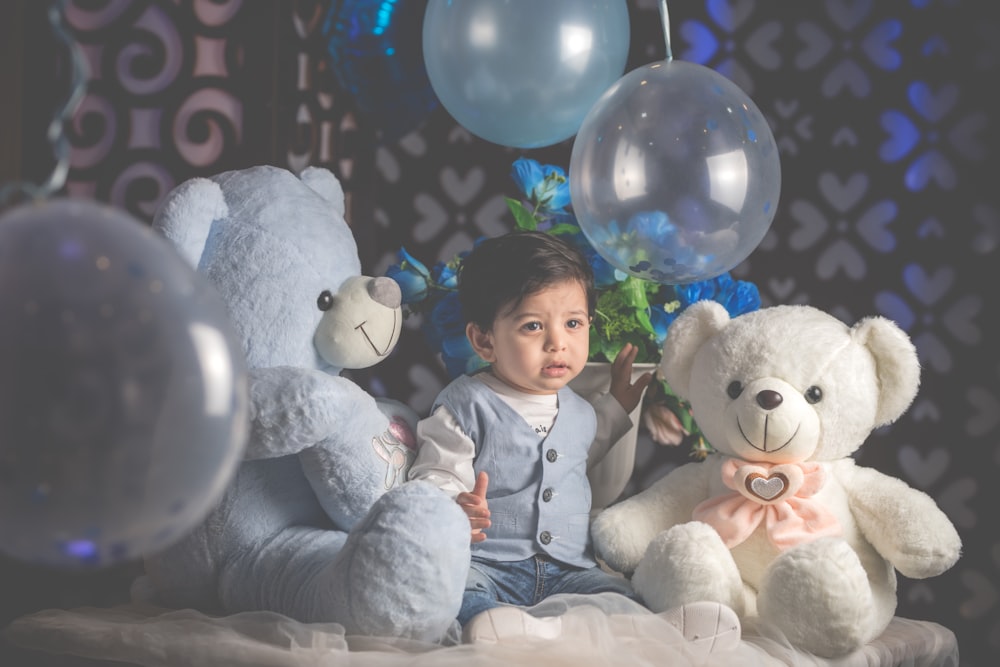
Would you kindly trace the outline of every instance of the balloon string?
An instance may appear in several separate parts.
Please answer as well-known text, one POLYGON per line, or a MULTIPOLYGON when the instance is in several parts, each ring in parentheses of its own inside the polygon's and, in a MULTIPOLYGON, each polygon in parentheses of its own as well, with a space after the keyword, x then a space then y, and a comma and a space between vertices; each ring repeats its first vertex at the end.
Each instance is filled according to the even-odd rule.
POLYGON ((60 190, 65 184, 68 175, 71 145, 64 131, 66 122, 70 120, 86 92, 86 84, 89 74, 82 50, 70 34, 63 21, 63 17, 68 0, 55 0, 48 10, 48 20, 57 39, 69 50, 71 74, 71 91, 66 101, 57 111, 47 130, 47 138, 52 147, 55 164, 52 172, 46 182, 39 186, 25 182, 13 182, 0 187, 0 209, 17 195, 30 199, 40 200, 60 190))
POLYGON ((659 6, 664 35, 666 54, 665 60, 668 61, 672 60, 672 54, 670 38, 670 23, 666 0, 661 0, 659 6))

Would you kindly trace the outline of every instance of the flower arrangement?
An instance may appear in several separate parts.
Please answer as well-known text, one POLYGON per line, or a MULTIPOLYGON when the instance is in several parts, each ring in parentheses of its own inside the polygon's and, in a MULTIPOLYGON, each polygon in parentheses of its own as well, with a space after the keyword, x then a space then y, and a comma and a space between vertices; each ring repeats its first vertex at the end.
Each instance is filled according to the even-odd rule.
MULTIPOLYGON (((699 300, 712 299, 722 304, 732 316, 760 308, 760 297, 756 284, 735 280, 727 273, 705 281, 681 285, 668 285, 640 279, 620 271, 600 256, 588 241, 571 210, 569 183, 564 169, 521 157, 512 164, 511 177, 521 193, 519 198, 505 197, 517 229, 538 230, 566 239, 582 251, 593 269, 598 298, 591 326, 589 362, 610 362, 627 342, 639 348, 635 363, 658 363, 669 325, 687 306, 699 300)), ((450 378, 473 372, 485 365, 468 342, 457 296, 457 276, 467 251, 458 254, 447 262, 438 262, 430 269, 401 247, 398 264, 391 265, 385 274, 397 281, 402 291, 405 316, 422 315, 421 328, 430 347, 439 353, 450 378)), ((690 415, 689 406, 673 394, 663 379, 652 382, 643 402, 642 421, 656 443, 674 445, 689 442, 693 456, 701 457, 711 450, 690 415)))

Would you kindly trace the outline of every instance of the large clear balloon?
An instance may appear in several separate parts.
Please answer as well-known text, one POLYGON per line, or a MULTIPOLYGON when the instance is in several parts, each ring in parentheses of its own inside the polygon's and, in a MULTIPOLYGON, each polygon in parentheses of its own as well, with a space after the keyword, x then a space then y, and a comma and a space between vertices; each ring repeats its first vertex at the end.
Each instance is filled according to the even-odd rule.
POLYGON ((477 136, 500 145, 522 148, 534 148, 555 144, 574 135, 588 111, 601 94, 623 74, 629 47, 629 19, 625 0, 429 0, 423 22, 423 50, 426 69, 433 89, 447 111, 464 127, 477 136))
POLYGON ((713 278, 733 268, 754 250, 767 232, 777 209, 781 181, 779 153, 768 123, 751 99, 734 83, 711 69, 692 63, 668 60, 642 66, 623 77, 597 101, 581 125, 571 153, 569 175, 572 205, 585 235, 603 257, 618 268, 634 276, 667 284, 683 284, 713 278))
POLYGON ((322 28, 335 76, 342 87, 351 93, 358 110, 372 121, 384 141, 393 141, 418 128, 438 104, 423 64, 421 22, 427 0, 334 0, 328 10, 322 28))
POLYGON ((202 519, 221 494, 241 458, 247 436, 248 404, 244 358, 224 306, 209 284, 187 264, 165 240, 123 212, 88 200, 55 199, 21 205, 0 216, 0 444, 0 551, 25 562, 69 568, 94 568, 130 560, 166 547, 202 519))

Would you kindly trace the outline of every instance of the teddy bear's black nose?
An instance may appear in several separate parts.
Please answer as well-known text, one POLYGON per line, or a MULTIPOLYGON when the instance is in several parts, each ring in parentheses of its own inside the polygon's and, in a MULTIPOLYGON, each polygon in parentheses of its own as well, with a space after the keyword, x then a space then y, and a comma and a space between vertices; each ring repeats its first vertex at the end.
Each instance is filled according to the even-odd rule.
POLYGON ((373 300, 389 308, 398 308, 401 304, 401 291, 397 282, 391 278, 383 277, 377 277, 370 282, 368 288, 369 293, 373 300))
POLYGON ((756 395, 756 400, 759 405, 766 410, 772 410, 778 407, 783 402, 783 398, 781 394, 772 390, 763 390, 756 395))

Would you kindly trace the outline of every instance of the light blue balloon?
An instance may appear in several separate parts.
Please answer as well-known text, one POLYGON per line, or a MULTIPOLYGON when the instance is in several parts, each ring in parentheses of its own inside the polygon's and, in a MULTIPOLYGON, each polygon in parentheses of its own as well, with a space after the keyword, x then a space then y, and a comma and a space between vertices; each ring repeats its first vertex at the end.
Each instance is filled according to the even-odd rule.
POLYGON ((167 547, 199 523, 217 501, 242 457, 248 431, 249 411, 244 355, 222 300, 207 281, 190 267, 167 241, 122 211, 88 200, 56 199, 25 204, 0 215, 0 424, 0 552, 29 563, 76 569, 91 569, 131 560, 167 547))
POLYGON ((752 100, 735 84, 714 70, 692 63, 668 60, 652 63, 630 72, 604 93, 585 118, 576 137, 570 159, 569 177, 572 204, 584 234, 606 260, 632 276, 667 284, 683 284, 713 278, 735 267, 757 247, 769 228, 777 208, 781 181, 779 153, 768 123, 752 100))
POLYGON ((423 49, 425 65, 432 87, 443 106, 458 123, 477 136, 500 145, 521 148, 534 148, 555 144, 574 135, 587 112, 602 93, 622 75, 628 54, 630 33, 626 0, 429 0, 424 16, 423 49))

